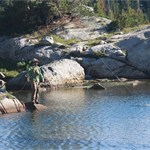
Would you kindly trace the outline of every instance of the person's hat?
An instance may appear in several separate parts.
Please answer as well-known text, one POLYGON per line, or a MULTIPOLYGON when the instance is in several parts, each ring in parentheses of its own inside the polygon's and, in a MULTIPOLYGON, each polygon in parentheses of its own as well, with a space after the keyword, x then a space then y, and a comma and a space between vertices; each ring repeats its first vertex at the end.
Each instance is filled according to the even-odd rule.
POLYGON ((39 60, 35 58, 34 59, 33 57, 32 62, 38 62, 39 64, 39 60))

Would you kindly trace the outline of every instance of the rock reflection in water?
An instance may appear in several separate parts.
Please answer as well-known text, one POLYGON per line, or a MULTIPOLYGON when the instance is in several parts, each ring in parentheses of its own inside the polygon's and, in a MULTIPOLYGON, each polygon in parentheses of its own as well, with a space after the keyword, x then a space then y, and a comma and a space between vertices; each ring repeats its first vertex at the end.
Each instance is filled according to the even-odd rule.
POLYGON ((41 101, 43 98, 43 102, 47 105, 49 106, 49 108, 57 110, 61 110, 65 109, 70 110, 76 110, 76 111, 81 108, 81 107, 85 105, 86 96, 85 94, 85 90, 81 88, 77 89, 65 89, 55 90, 47 92, 41 93, 41 101))

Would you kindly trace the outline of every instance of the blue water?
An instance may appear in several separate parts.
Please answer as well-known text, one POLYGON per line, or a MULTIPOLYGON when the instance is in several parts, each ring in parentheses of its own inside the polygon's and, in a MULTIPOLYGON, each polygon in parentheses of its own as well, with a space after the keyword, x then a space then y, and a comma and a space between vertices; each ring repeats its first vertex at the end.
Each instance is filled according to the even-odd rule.
MULTIPOLYGON (((89 90, 81 88, 63 89, 53 91, 43 92, 40 93, 40 102, 48 107, 46 110, 36 111, 32 113, 28 112, 19 113, 7 115, 2 115, 0 118, 0 150, 150 150, 150 84, 144 84, 136 87, 129 86, 128 90, 124 87, 111 87, 106 90, 100 91, 89 90)), ((30 92, 24 92, 22 93, 17 93, 16 96, 24 101, 29 101, 30 97, 30 92)))

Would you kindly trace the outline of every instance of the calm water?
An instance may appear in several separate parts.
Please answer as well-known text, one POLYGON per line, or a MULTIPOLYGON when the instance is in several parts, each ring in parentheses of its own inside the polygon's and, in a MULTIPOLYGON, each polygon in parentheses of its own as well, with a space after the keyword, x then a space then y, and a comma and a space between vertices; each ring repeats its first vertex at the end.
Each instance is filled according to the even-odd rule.
MULTIPOLYGON (((134 88, 130 86, 127 91, 124 87, 111 87, 104 91, 97 91, 78 88, 46 92, 42 92, 40 96, 40 102, 48 107, 48 109, 40 111, 19 113, 8 115, 4 115, 0 117, 0 150, 81 150, 150 150, 150 84, 143 84, 134 88)), ((23 93, 16 93, 16 96, 23 101, 28 101, 31 93, 25 92, 23 93)))

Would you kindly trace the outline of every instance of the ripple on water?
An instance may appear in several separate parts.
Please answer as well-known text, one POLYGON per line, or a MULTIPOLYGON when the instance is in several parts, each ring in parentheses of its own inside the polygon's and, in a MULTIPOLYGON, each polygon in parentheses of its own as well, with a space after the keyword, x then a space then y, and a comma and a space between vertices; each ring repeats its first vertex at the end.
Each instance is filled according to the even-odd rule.
POLYGON ((41 94, 41 99, 42 103, 48 106, 48 110, 38 111, 32 113, 28 112, 9 115, 2 116, 0 119, 0 150, 10 149, 15 150, 31 149, 34 150, 45 150, 49 149, 56 150, 60 149, 65 150, 89 149, 92 150, 126 150, 130 149, 143 150, 150 150, 150 107, 141 107, 141 105, 150 103, 149 94, 148 92, 144 93, 140 93, 135 91, 129 94, 124 92, 116 94, 120 91, 116 88, 114 93, 112 89, 110 90, 100 91, 77 89, 69 90, 65 90, 53 91, 46 93, 41 94))

